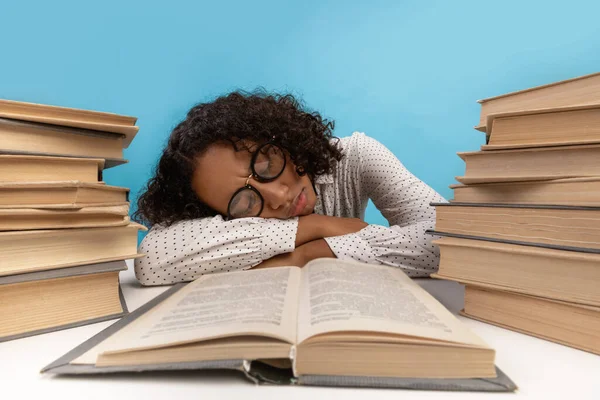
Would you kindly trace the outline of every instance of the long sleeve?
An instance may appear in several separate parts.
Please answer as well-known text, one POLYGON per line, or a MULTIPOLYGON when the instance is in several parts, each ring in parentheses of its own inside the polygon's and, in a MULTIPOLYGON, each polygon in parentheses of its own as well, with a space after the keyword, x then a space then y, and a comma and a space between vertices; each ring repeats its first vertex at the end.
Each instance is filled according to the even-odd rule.
POLYGON ((445 202, 443 198, 429 186, 410 173, 394 155, 382 144, 363 134, 354 134, 346 152, 346 180, 351 192, 350 195, 370 198, 381 213, 388 220, 390 227, 371 225, 356 233, 326 239, 330 247, 338 258, 348 258, 369 263, 383 264, 402 268, 408 275, 414 277, 427 276, 437 270, 439 259, 439 251, 431 242, 434 238, 424 232, 428 229, 433 229, 435 222, 435 209, 430 206, 430 202, 445 202))
POLYGON ((140 244, 140 252, 147 256, 135 260, 135 275, 142 285, 161 285, 193 280, 208 273, 248 269, 276 255, 294 250, 298 222, 297 218, 287 220, 256 218, 246 218, 226 221, 220 216, 183 221, 168 227, 154 226, 140 244))

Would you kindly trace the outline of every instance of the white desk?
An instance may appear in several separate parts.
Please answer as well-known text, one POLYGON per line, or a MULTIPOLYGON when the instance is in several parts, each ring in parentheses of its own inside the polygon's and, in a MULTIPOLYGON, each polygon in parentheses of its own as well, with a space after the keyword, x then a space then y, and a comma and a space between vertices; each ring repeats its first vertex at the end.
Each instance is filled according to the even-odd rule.
MULTIPOLYGON (((185 399, 206 400, 211 399, 282 400, 330 398, 334 396, 345 399, 475 399, 549 399, 574 400, 589 399, 600 400, 600 356, 594 355, 492 326, 465 318, 458 317, 497 351, 496 363, 519 387, 518 393, 481 393, 406 391, 383 389, 357 389, 335 388, 256 386, 236 374, 210 374, 193 372, 132 374, 107 376, 62 377, 39 375, 39 370, 85 340, 114 322, 109 321, 96 324, 8 342, 0 343, 0 399, 101 399, 105 400, 120 399, 185 399)), ((458 283, 419 279, 419 283, 455 313, 462 307, 463 289, 458 283)), ((167 288, 145 288, 138 286, 131 269, 121 273, 122 288, 130 310, 137 308, 167 288)))

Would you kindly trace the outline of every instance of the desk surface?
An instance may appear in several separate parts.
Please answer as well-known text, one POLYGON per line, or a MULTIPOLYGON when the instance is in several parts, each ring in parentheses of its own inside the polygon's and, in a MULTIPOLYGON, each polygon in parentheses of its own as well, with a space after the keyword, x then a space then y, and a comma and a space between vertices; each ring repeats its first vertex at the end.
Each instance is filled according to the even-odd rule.
MULTIPOLYGON (((39 374, 39 370, 85 340, 115 322, 109 321, 72 329, 0 343, 0 392, 3 399, 31 398, 50 399, 72 399, 77 398, 110 400, 115 399, 228 399, 241 398, 248 400, 323 398, 342 395, 344 399, 364 398, 373 399, 475 399, 488 398, 496 400, 507 399, 600 399, 600 356, 591 354, 458 316, 462 321, 496 350, 496 363, 519 387, 518 393, 464 393, 367 389, 255 386, 233 372, 228 374, 188 372, 135 374, 79 377, 59 377, 39 374)), ((463 287, 453 282, 430 280, 417 281, 455 314, 462 307, 463 287)), ((131 269, 121 273, 122 287, 129 309, 133 310, 164 291, 166 287, 145 288, 136 283, 131 269)))

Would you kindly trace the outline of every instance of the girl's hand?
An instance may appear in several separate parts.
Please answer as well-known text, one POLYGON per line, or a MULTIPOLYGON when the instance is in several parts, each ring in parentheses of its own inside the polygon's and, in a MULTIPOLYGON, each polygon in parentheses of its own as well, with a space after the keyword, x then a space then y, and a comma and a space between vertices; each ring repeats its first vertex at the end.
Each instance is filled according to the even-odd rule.
POLYGON ((276 256, 264 261, 253 268, 253 269, 260 268, 279 267, 284 266, 294 266, 301 267, 310 261, 317 258, 335 258, 335 256, 324 239, 318 239, 297 247, 293 252, 280 254, 276 256))
POLYGON ((324 238, 338 236, 357 232, 366 227, 367 223, 358 218, 349 218, 337 217, 315 214, 299 217, 298 225, 298 229, 296 237, 296 247, 315 240, 324 238))
POLYGON ((358 218, 352 218, 334 217, 326 216, 326 220, 323 221, 324 227, 322 230, 324 234, 324 237, 331 237, 344 235, 357 232, 368 226, 367 223, 358 218))

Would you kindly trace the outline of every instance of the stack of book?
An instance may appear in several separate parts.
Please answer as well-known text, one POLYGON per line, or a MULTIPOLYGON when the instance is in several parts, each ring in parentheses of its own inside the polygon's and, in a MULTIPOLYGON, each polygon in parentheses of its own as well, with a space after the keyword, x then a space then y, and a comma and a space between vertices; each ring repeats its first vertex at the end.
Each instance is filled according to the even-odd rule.
POLYGON ((102 180, 102 170, 127 162, 123 158, 123 148, 128 146, 138 131, 135 118, 106 113, 4 100, 0 100, 0 322, 0 341, 98 321, 123 315, 127 310, 119 289, 119 271, 126 269, 124 260, 137 257, 137 233, 143 227, 129 220, 128 189, 106 185, 102 180))
POLYGON ((437 216, 435 233, 443 237, 435 241, 441 252, 440 268, 435 277, 466 283, 464 315, 504 327, 595 353, 600 354, 600 73, 577 78, 483 100, 480 124, 476 128, 486 132, 487 140, 481 151, 458 154, 466 163, 465 176, 455 178, 462 184, 450 186, 454 189, 454 199, 449 203, 436 205, 437 216))

